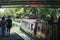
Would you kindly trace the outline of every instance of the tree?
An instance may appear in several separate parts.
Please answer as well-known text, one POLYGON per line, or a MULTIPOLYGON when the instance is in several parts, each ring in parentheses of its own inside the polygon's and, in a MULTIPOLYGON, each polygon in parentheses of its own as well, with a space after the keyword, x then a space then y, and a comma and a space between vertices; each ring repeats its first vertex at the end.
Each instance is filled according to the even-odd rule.
POLYGON ((10 15, 13 17, 18 17, 22 18, 20 17, 25 18, 27 16, 28 17, 41 19, 47 20, 52 16, 50 16, 52 13, 56 15, 55 13, 56 13, 56 10, 58 10, 57 12, 60 13, 59 11, 59 9, 49 8, 30 8, 22 7, 20 8, 6 8, 6 10, 5 10, 3 15, 7 16, 6 17, 10 15), (54 11, 54 12, 53 13, 53 11, 54 11))

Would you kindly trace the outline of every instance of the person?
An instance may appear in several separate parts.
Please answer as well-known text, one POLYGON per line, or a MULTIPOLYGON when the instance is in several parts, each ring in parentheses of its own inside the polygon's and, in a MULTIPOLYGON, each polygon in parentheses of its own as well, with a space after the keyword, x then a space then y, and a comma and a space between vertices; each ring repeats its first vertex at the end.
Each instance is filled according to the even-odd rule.
POLYGON ((4 36, 5 35, 6 23, 5 17, 3 15, 1 22, 2 32, 2 36, 4 36))
POLYGON ((59 16, 57 23, 57 27, 58 33, 57 31, 58 35, 58 39, 60 40, 59 36, 60 38, 60 18, 59 16))
POLYGON ((2 30, 1 23, 1 19, 0 21, 0 36, 2 36, 2 30))
POLYGON ((46 39, 47 40, 53 40, 53 30, 52 32, 54 23, 54 18, 53 14, 49 15, 51 16, 49 20, 48 19, 48 24, 49 26, 47 32, 46 36, 47 34, 46 39))
POLYGON ((7 30, 10 35, 10 30, 12 26, 12 20, 10 16, 9 15, 6 21, 7 23, 7 30))

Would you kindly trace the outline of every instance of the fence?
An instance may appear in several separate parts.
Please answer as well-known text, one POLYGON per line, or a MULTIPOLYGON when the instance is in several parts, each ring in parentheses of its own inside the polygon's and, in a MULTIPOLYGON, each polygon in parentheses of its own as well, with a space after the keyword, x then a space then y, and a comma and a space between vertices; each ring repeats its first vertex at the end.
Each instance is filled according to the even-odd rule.
POLYGON ((57 25, 55 24, 50 25, 45 23, 47 22, 43 23, 42 24, 42 28, 41 33, 45 34, 44 35, 44 39, 47 40, 58 40, 58 34, 57 25))

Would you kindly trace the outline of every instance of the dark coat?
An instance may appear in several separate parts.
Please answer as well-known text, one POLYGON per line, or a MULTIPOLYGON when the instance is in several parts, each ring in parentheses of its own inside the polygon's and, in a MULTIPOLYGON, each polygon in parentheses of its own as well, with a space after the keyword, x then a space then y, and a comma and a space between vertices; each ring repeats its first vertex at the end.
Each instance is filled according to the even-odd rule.
POLYGON ((11 28, 12 26, 12 19, 8 19, 6 20, 7 24, 7 28, 11 28))

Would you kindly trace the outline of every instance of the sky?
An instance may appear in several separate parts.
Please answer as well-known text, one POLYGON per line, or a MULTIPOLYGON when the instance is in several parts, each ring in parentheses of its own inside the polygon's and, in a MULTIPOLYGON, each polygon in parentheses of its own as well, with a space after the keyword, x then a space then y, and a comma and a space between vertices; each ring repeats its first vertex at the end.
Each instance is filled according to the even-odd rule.
POLYGON ((5 8, 0 8, 0 12, 4 12, 5 8))

